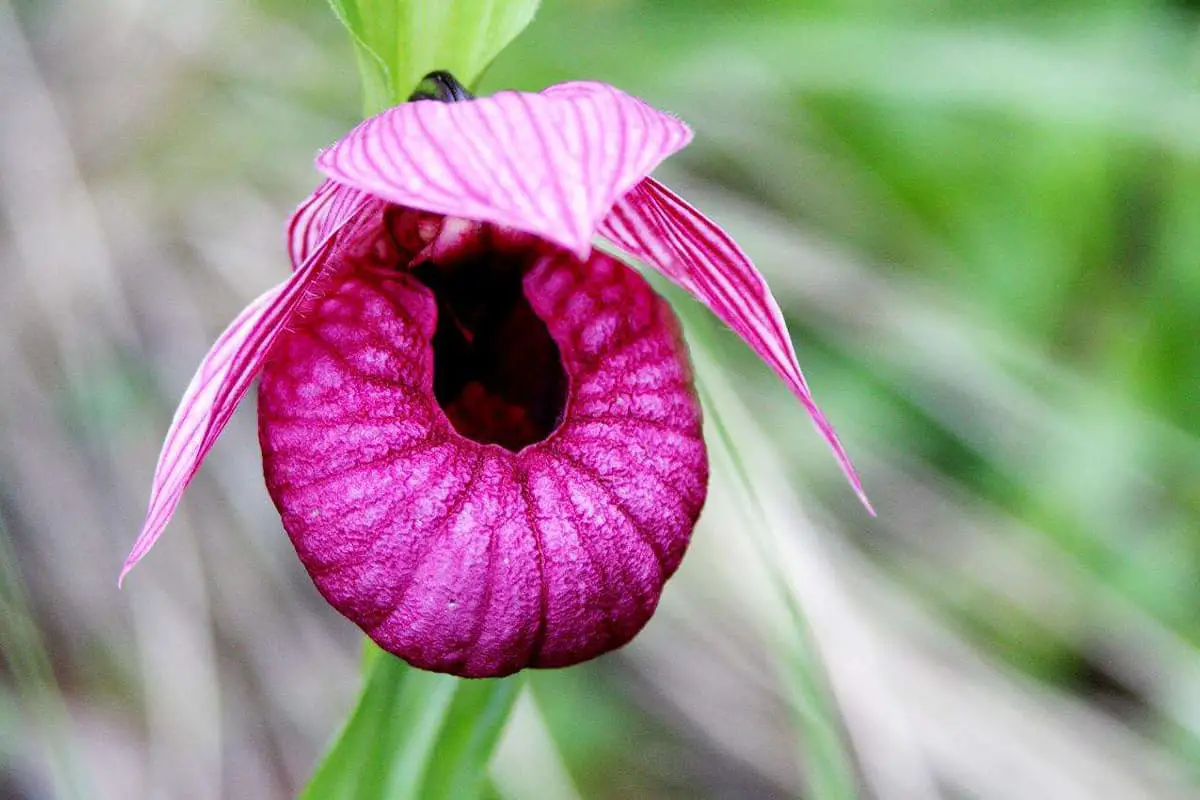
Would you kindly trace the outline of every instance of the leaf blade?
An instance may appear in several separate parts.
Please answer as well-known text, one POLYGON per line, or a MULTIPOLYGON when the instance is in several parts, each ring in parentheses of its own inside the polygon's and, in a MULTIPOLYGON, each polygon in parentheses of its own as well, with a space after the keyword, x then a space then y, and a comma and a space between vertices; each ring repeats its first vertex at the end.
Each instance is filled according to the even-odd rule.
POLYGON ((497 55, 533 20, 541 0, 444 0, 440 2, 423 2, 419 0, 329 0, 330 6, 353 40, 363 82, 365 107, 368 116, 405 101, 424 75, 435 70, 448 70, 467 86, 473 84, 497 55))
POLYGON ((370 647, 363 660, 366 682, 352 713, 300 796, 301 800, 405 800, 447 800, 479 796, 489 761, 512 708, 525 684, 522 676, 496 680, 467 680, 413 669, 399 659, 370 647))

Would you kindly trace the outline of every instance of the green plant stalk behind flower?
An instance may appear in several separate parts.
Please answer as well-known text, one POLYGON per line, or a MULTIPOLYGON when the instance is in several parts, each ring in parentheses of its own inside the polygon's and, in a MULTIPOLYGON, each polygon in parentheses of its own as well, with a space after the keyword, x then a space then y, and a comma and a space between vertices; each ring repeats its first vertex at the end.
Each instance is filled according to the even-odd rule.
POLYGON ((366 673, 364 689, 340 734, 301 795, 302 800, 367 800, 374 799, 453 800, 478 796, 486 778, 486 767, 515 701, 526 684, 521 676, 495 681, 466 681, 413 668, 366 642, 362 667, 366 673))
POLYGON ((471 87, 491 61, 531 22, 540 0, 328 0, 335 13, 351 34, 363 82, 365 116, 369 116, 407 100, 422 77, 435 70, 447 70, 471 87))
MULTIPOLYGON (((526 683, 523 676, 487 681, 466 682, 451 676, 418 671, 366 642, 363 661, 364 686, 346 724, 316 768, 302 798, 471 798, 479 795, 486 776, 487 765, 513 705, 526 683)), ((424 75, 435 70, 450 70, 470 86, 507 44, 530 23, 539 3, 535 0, 330 0, 331 7, 352 36, 363 87, 365 117, 406 100, 424 75)))

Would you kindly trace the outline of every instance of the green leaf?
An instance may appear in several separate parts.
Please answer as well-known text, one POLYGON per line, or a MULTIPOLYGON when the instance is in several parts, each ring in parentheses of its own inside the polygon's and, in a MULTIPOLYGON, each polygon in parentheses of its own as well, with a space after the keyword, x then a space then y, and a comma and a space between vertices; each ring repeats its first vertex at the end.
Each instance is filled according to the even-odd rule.
POLYGON ((302 800, 402 800, 409 798, 424 800, 469 800, 480 795, 487 764, 514 703, 525 683, 521 676, 495 680, 467 680, 417 670, 371 646, 364 656, 365 686, 351 716, 301 795, 302 800))
POLYGON ((352 36, 363 81, 366 111, 368 115, 405 101, 425 75, 434 70, 448 70, 467 86, 473 84, 492 60, 532 21, 540 0, 328 0, 334 12, 352 36))

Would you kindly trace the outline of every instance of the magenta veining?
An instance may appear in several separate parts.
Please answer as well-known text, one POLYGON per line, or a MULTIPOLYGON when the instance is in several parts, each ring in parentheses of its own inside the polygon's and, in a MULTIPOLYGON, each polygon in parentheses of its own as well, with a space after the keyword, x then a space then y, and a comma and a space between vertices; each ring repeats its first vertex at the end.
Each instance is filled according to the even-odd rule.
POLYGON ((592 248, 595 237, 666 276, 713 310, 787 383, 823 435, 864 503, 861 485, 832 428, 812 400, 781 315, 762 277, 729 235, 648 174, 692 138, 683 122, 599 82, 561 84, 537 93, 507 92, 476 99, 440 73, 411 101, 367 120, 317 157, 327 179, 295 213, 288 231, 294 273, 248 306, 218 339, 186 391, 160 455, 145 524, 122 571, 122 579, 159 538, 186 487, 252 382, 259 376, 259 430, 266 484, 298 555, 324 598, 384 648, 418 667, 470 677, 502 676, 526 667, 566 667, 628 643, 651 618, 667 580, 678 568, 705 500, 708 474, 701 415, 685 343, 673 311, 632 266, 592 248))

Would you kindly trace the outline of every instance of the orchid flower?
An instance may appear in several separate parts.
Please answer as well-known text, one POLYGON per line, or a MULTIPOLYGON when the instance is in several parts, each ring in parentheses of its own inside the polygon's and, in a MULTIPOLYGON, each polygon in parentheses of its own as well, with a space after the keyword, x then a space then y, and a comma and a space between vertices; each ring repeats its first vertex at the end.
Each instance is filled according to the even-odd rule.
POLYGON ((834 431, 813 401, 777 305, 760 274, 726 233, 648 174, 692 139, 682 121, 604 83, 569 82, 534 93, 508 91, 474 99, 445 73, 434 73, 414 99, 365 121, 316 158, 327 179, 294 215, 288 232, 293 275, 252 302, 219 338, 184 394, 161 451, 145 525, 124 565, 122 579, 159 538, 187 486, 256 376, 260 377, 258 415, 266 485, 303 565, 326 600, 386 650, 421 668, 472 677, 507 675, 525 667, 564 667, 628 643, 652 616, 666 580, 677 570, 706 497, 708 465, 689 357, 674 313, 634 269, 592 247, 596 237, 662 273, 707 306, 785 381, 814 421, 864 503, 863 489, 834 431))

